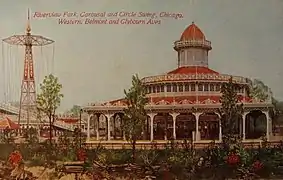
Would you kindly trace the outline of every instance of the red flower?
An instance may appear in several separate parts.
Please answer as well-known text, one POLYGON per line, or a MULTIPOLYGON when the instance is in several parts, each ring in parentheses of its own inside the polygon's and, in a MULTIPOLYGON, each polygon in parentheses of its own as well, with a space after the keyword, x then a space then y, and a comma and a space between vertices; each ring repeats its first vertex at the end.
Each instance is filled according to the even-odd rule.
POLYGON ((240 162, 240 158, 239 155, 238 155, 234 153, 230 153, 227 159, 227 163, 231 165, 235 165, 239 163, 240 162))
POLYGON ((22 160, 22 156, 20 152, 19 151, 16 151, 12 152, 9 156, 9 157, 8 161, 13 165, 18 165, 22 160))
POLYGON ((263 163, 258 160, 256 161, 252 164, 252 168, 256 171, 261 170, 263 167, 263 163))
POLYGON ((77 157, 79 161, 85 161, 86 159, 86 151, 83 149, 79 149, 77 153, 77 157))

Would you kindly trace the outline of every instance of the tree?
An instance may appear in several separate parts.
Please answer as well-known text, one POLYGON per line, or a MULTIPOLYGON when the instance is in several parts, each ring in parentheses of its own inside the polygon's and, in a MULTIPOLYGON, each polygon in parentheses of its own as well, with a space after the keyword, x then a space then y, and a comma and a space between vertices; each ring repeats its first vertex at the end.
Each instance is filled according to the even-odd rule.
POLYGON ((47 76, 46 75, 43 81, 40 85, 40 92, 37 97, 37 109, 48 117, 49 121, 50 135, 49 139, 50 145, 51 147, 52 141, 52 125, 54 121, 55 113, 57 108, 60 106, 61 100, 63 98, 63 94, 61 94, 61 91, 62 85, 59 83, 58 78, 51 74, 47 76))
POLYGON ((272 121, 272 130, 275 134, 277 130, 277 127, 283 124, 283 101, 279 101, 274 98, 273 99, 272 103, 274 107, 271 111, 270 109, 270 114, 272 121))
POLYGON ((133 161, 135 161, 136 153, 136 143, 138 139, 142 136, 142 132, 144 128, 145 122, 146 118, 147 120, 147 115, 145 110, 145 106, 148 101, 146 97, 146 92, 145 88, 143 84, 137 75, 132 76, 132 86, 128 91, 124 90, 127 106, 124 110, 123 123, 123 127, 122 127, 125 133, 126 139, 131 143, 132 147, 132 155, 133 161))
POLYGON ((70 113, 71 113, 75 116, 79 116, 80 115, 81 107, 77 105, 75 105, 70 109, 70 113))
POLYGON ((264 84, 261 80, 255 79, 254 79, 251 84, 252 88, 251 89, 250 96, 253 98, 258 99, 264 101, 266 101, 268 98, 270 93, 271 93, 268 86, 264 84))
POLYGON ((221 104, 222 104, 220 109, 219 110, 221 125, 222 129, 223 141, 224 144, 227 143, 226 141, 233 139, 232 136, 233 138, 237 132, 238 134, 238 128, 236 127, 236 123, 240 121, 242 113, 243 113, 243 104, 239 104, 238 102, 238 98, 236 90, 239 86, 237 84, 233 83, 232 76, 227 83, 223 83, 221 89, 222 96, 221 96, 220 100, 221 104))

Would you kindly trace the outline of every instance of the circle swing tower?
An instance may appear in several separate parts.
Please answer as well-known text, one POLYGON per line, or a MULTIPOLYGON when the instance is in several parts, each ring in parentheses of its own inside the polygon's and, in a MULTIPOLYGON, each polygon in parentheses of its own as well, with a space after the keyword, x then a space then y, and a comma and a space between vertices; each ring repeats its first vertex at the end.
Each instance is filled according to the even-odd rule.
POLYGON ((21 85, 20 104, 18 118, 18 124, 20 125, 21 120, 24 114, 22 110, 26 111, 26 117, 25 115, 27 127, 29 128, 31 116, 35 111, 36 109, 36 86, 35 81, 34 64, 32 48, 34 46, 45 46, 54 43, 54 41, 52 40, 39 35, 32 35, 31 33, 30 18, 30 14, 28 9, 28 17, 27 21, 26 34, 22 35, 14 35, 9 37, 5 39, 2 41, 11 45, 23 46, 25 47, 24 66, 24 71, 21 85))

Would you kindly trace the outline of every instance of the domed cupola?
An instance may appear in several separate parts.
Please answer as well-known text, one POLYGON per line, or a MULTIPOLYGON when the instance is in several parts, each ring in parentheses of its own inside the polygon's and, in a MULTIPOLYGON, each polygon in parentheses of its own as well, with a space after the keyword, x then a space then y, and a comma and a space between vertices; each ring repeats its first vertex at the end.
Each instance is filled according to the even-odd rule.
POLYGON ((204 67, 208 67, 208 51, 212 49, 210 41, 206 40, 205 36, 198 26, 196 26, 194 22, 189 26, 188 26, 182 34, 180 40, 176 41, 174 44, 174 48, 178 53, 178 67, 199 66, 204 67))

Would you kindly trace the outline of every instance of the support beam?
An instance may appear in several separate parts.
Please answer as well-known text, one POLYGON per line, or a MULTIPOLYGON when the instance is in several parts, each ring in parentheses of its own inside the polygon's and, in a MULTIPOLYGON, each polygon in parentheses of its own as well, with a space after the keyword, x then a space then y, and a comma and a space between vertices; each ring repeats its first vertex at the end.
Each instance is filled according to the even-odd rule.
POLYGON ((218 116, 219 120, 218 118, 219 124, 219 141, 222 142, 222 128, 221 117, 219 113, 214 113, 218 116))
POLYGON ((100 116, 100 114, 96 114, 97 119, 95 120, 97 120, 96 125, 96 139, 99 140, 100 139, 99 128, 100 120, 99 122, 100 116))
POLYGON ((87 141, 90 141, 90 121, 93 115, 94 114, 88 114, 87 125, 87 141))
POLYGON ((153 124, 154 120, 154 117, 158 114, 156 113, 149 113, 148 115, 150 118, 150 140, 153 141, 154 139, 154 133, 153 126, 154 122, 153 124))
POLYGON ((170 113, 171 117, 172 115, 173 121, 173 138, 175 141, 176 137, 176 119, 179 114, 180 113, 170 113))
POLYGON ((201 139, 199 131, 199 118, 201 114, 202 113, 196 112, 198 113, 194 113, 196 120, 196 125, 195 130, 196 128, 195 139, 193 140, 197 141, 200 141, 201 139))
POLYGON ((242 124, 242 140, 245 140, 246 138, 246 118, 249 113, 250 112, 244 112, 244 114, 242 116, 243 121, 242 124))
POLYGON ((106 117, 107 125, 107 140, 110 141, 111 140, 110 127, 111 123, 110 125, 111 120, 110 122, 112 116, 114 115, 112 114, 106 114, 105 117, 106 117))

